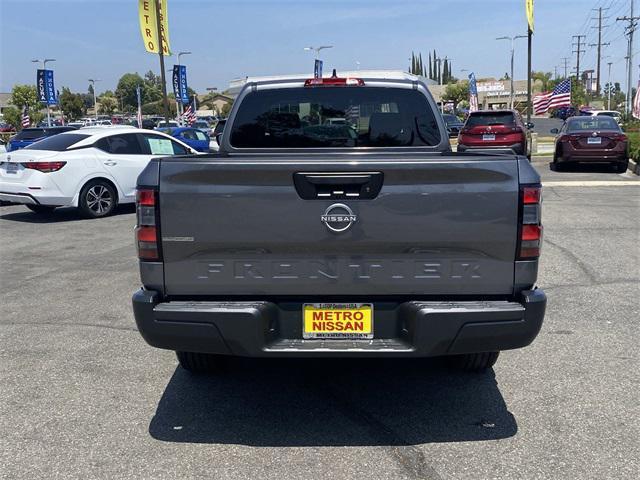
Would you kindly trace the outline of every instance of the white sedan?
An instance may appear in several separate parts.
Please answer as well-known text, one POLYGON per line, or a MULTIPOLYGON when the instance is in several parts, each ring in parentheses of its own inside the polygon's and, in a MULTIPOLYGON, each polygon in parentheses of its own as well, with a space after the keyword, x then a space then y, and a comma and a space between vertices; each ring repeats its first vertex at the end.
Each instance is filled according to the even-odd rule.
POLYGON ((92 218, 108 216, 118 204, 134 202, 137 177, 152 158, 161 156, 195 154, 195 150, 180 141, 161 132, 139 129, 132 127, 90 127, 58 134, 39 141, 23 149, 8 153, 0 154, 0 200, 23 204, 37 213, 48 213, 60 206, 75 206, 86 216, 92 218))

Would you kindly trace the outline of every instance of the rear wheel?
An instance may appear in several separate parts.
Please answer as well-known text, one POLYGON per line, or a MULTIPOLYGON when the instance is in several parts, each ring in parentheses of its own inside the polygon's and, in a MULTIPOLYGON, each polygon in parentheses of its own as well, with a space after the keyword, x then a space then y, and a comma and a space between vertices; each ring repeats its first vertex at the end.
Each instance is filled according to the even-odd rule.
POLYGON ((194 352, 186 352, 176 351, 178 361, 181 367, 186 370, 193 373, 212 373, 220 371, 225 361, 225 357, 221 355, 209 354, 194 352))
POLYGON ((117 195, 115 190, 111 184, 103 180, 92 180, 85 185, 80 192, 79 201, 79 208, 83 215, 89 218, 98 218, 107 216, 113 213, 117 204, 117 195))
POLYGON ((617 163, 613 164, 614 171, 617 173, 624 173, 627 171, 628 167, 628 161, 624 161, 626 162, 617 163))
POLYGON ((494 366, 499 356, 499 352, 484 352, 480 353, 476 353, 459 355, 448 357, 450 364, 455 368, 463 371, 480 373, 485 371, 494 366))
POLYGON ((39 214, 50 214, 54 211, 56 207, 55 206, 43 205, 31 205, 29 204, 25 206, 32 211, 39 214))

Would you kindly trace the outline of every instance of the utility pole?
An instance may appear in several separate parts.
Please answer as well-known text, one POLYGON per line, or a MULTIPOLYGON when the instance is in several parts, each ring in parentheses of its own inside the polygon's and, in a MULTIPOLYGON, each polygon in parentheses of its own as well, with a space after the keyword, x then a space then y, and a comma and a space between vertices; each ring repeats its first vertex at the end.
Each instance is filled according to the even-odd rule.
POLYGON ((626 113, 630 115, 632 108, 632 77, 633 65, 632 61, 633 53, 633 34, 637 25, 636 20, 640 20, 640 16, 634 16, 634 0, 631 0, 631 5, 630 16, 618 17, 615 21, 627 21, 626 34, 628 37, 627 58, 627 92, 625 106, 626 113))
POLYGON ((610 43, 602 43, 602 32, 603 26, 602 24, 603 18, 602 14, 603 8, 601 7, 597 9, 598 13, 598 18, 593 20, 598 20, 598 26, 593 28, 598 28, 598 39, 597 44, 591 44, 588 46, 597 46, 597 65, 596 69, 597 73, 596 86, 596 95, 599 95, 601 87, 601 47, 610 45, 610 43))
POLYGON ((607 109, 611 111, 611 93, 612 89, 611 78, 611 69, 613 62, 608 62, 608 96, 607 109))
POLYGON ((585 35, 574 35, 571 39, 577 39, 577 42, 571 44, 578 48, 572 52, 576 54, 576 81, 578 85, 580 82, 580 55, 586 51, 580 47, 585 45, 582 43, 586 37, 585 35))
POLYGON ((564 79, 568 78, 568 63, 570 59, 569 57, 562 57, 563 62, 564 74, 564 79))
POLYGON ((529 38, 524 35, 518 35, 516 36, 505 36, 496 38, 496 40, 509 40, 511 43, 510 71, 510 95, 509 108, 512 109, 514 108, 515 93, 514 90, 514 60, 515 44, 515 40, 521 38, 529 38))

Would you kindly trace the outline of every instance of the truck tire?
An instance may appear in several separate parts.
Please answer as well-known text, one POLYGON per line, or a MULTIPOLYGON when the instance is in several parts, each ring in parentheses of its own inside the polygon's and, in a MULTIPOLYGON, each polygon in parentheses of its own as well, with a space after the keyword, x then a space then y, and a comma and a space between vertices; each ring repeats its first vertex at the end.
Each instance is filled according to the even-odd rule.
POLYGON ((38 214, 52 214, 56 207, 55 206, 43 205, 37 205, 27 204, 26 207, 32 211, 38 214))
POLYGON ((483 352, 481 353, 466 354, 451 356, 449 359, 453 367, 460 370, 468 372, 476 372, 480 373, 485 371, 494 366, 499 356, 499 352, 483 352))
POLYGON ((224 358, 220 355, 191 352, 186 352, 176 351, 178 361, 181 367, 186 370, 193 373, 211 373, 219 371, 223 363, 224 358))
POLYGON ((108 181, 97 179, 88 182, 82 189, 79 196, 78 207, 83 216, 90 218, 99 218, 111 215, 115 210, 118 198, 116 190, 108 181))

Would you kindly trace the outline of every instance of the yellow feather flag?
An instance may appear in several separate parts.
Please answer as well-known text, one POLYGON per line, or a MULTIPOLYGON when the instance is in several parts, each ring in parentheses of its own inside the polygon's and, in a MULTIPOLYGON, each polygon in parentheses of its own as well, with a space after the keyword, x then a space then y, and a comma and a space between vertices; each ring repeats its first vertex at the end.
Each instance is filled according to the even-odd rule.
MULTIPOLYGON (((159 54, 159 45, 157 29, 156 0, 139 0, 139 18, 141 35, 147 52, 159 54)), ((169 41, 167 0, 160 0, 160 14, 162 38, 162 43, 163 55, 167 56, 171 55, 169 41)))
POLYGON ((526 14, 528 23, 528 27, 531 32, 535 31, 534 30, 534 0, 525 0, 526 14))

